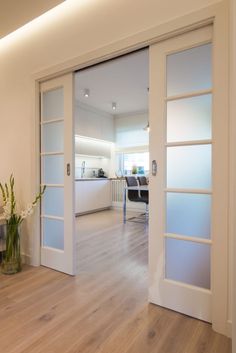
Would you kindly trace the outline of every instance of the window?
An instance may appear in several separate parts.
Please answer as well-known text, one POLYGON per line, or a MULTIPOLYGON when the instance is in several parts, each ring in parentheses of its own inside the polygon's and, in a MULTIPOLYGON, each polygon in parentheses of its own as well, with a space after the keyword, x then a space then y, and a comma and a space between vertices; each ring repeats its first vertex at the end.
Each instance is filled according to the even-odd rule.
POLYGON ((126 175, 130 175, 135 174, 140 175, 144 175, 148 174, 149 170, 149 152, 138 152, 134 153, 121 153, 117 154, 117 158, 118 174, 119 176, 126 175))

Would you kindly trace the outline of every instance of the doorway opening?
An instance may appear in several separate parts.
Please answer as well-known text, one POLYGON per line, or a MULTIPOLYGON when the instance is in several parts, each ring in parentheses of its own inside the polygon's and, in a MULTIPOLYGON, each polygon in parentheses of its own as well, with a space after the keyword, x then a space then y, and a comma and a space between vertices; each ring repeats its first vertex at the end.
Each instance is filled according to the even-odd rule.
POLYGON ((130 191, 125 189, 129 181, 136 183, 139 188, 141 181, 148 183, 149 171, 149 118, 148 114, 149 68, 149 49, 143 49, 76 72, 74 79, 74 98, 75 154, 75 203, 76 225, 77 261, 77 273, 102 271, 106 268, 119 270, 118 262, 122 266, 130 267, 131 252, 141 245, 142 250, 135 260, 136 265, 140 262, 140 274, 144 269, 147 274, 148 256, 148 190, 142 191, 138 190, 130 191))

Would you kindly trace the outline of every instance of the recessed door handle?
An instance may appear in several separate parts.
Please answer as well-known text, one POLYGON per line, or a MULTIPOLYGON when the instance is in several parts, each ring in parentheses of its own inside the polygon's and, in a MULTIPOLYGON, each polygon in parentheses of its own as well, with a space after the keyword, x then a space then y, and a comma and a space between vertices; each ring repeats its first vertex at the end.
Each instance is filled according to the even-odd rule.
POLYGON ((153 160, 152 163, 152 175, 155 176, 156 176, 157 172, 157 164, 156 160, 153 160))
POLYGON ((70 176, 70 163, 67 163, 67 176, 70 176))

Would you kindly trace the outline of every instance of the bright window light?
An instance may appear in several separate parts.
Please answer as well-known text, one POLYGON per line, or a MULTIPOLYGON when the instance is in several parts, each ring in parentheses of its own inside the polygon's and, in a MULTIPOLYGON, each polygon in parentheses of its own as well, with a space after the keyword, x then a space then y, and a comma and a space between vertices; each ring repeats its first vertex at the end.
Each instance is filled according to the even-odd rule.
POLYGON ((136 175, 148 175, 149 169, 149 152, 141 152, 135 153, 131 152, 133 153, 118 153, 117 156, 117 164, 116 168, 119 173, 117 174, 126 175, 130 175, 134 174, 134 170, 136 175))

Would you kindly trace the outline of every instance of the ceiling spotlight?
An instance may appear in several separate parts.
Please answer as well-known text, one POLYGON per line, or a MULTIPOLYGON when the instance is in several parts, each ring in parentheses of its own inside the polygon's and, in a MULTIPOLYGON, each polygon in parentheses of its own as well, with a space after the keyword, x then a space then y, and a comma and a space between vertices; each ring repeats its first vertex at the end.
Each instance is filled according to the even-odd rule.
POLYGON ((89 89, 84 89, 84 97, 87 98, 89 97, 90 93, 89 89))
POLYGON ((112 110, 116 110, 117 106, 115 102, 112 102, 112 110))

